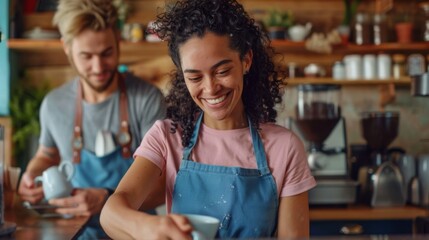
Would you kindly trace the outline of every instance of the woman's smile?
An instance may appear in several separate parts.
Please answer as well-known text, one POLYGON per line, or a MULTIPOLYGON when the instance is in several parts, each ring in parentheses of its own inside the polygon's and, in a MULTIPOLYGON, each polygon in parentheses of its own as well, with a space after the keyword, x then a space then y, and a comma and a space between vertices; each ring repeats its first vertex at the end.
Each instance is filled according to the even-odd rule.
POLYGON ((211 105, 216 105, 220 103, 224 102, 224 101, 226 98, 228 94, 225 94, 225 95, 215 98, 203 98, 205 101, 211 105))

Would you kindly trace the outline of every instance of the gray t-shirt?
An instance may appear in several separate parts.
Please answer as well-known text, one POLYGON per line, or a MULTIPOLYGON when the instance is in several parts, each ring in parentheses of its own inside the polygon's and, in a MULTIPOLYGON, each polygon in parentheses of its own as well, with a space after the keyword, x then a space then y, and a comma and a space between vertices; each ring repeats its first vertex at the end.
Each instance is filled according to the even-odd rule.
MULTIPOLYGON (((56 147, 59 151, 61 156, 61 160, 71 161, 73 156, 72 151, 72 145, 74 122, 76 99, 76 91, 79 78, 76 78, 71 81, 50 92, 43 100, 40 111, 41 133, 39 141, 40 144, 47 147, 56 147)), ((144 81, 129 73, 125 75, 125 83, 127 91, 128 101, 128 109, 130 129, 132 137, 132 153, 137 148, 146 133, 156 120, 165 118, 166 109, 164 97, 160 91, 154 86, 144 81)), ((84 148, 89 151, 94 152, 96 136, 99 130, 106 130, 112 132, 116 137, 119 130, 119 89, 103 102, 95 104, 90 104, 84 101, 82 110, 83 114, 82 125, 84 148)))

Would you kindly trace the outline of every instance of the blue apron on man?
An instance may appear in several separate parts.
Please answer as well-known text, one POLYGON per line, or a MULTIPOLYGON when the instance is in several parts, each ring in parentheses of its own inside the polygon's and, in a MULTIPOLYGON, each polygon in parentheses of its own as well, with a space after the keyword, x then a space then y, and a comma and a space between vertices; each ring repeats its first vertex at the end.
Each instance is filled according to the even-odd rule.
POLYGON ((249 120, 249 126, 258 169, 250 169, 203 164, 193 161, 189 158, 198 138, 199 129, 202 121, 202 114, 200 114, 192 136, 190 146, 185 148, 175 183, 173 194, 172 213, 189 214, 199 214, 212 216, 220 220, 220 224, 217 237, 224 238, 269 237, 275 234, 277 227, 278 197, 276 183, 268 167, 263 145, 258 133, 249 120))
MULTIPOLYGON (((119 77, 118 82, 120 93, 119 103, 120 111, 120 130, 117 138, 120 145, 113 152, 101 157, 95 155, 94 153, 83 148, 82 129, 82 87, 79 80, 78 83, 75 118, 74 137, 72 142, 73 152, 73 162, 75 166, 75 171, 72 179, 72 183, 75 188, 102 188, 109 189, 109 192, 114 190, 126 172, 133 162, 131 151, 131 135, 129 131, 128 118, 128 101, 126 93, 126 89, 123 77, 119 77)), ((79 235, 81 239, 104 238, 108 238, 102 229, 99 222, 99 214, 93 215, 79 235)))
POLYGON ((128 102, 124 80, 124 78, 120 75, 118 82, 120 93, 119 101, 120 125, 118 136, 118 140, 120 145, 116 150, 111 153, 101 157, 95 155, 94 153, 83 148, 82 129, 82 87, 79 80, 78 85, 76 103, 76 107, 73 146, 73 163, 75 163, 75 173, 72 179, 72 183, 74 187, 83 188, 93 187, 94 188, 102 188, 115 189, 122 178, 132 163, 131 144, 131 135, 129 131, 128 114, 128 102))

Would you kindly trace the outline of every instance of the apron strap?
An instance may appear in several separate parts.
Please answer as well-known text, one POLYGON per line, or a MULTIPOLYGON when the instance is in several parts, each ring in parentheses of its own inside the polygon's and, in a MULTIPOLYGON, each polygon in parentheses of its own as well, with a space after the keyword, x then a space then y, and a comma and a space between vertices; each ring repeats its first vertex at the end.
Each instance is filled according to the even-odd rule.
POLYGON ((249 119, 249 126, 252 139, 254 152, 257 164, 259 170, 261 175, 264 175, 271 174, 271 172, 268 167, 266 156, 263 143, 258 132, 249 119))
POLYGON ((200 127, 202 122, 203 114, 203 112, 201 112, 196 122, 193 133, 191 137, 190 144, 186 147, 185 147, 183 151, 183 155, 182 159, 189 159, 191 152, 197 141, 200 127))
MULTIPOLYGON (((118 136, 118 141, 122 148, 122 156, 126 159, 131 157, 131 136, 129 128, 128 113, 128 101, 126 93, 126 88, 123 76, 119 74, 118 84, 120 92, 119 104, 120 120, 120 128, 118 136)), ((73 163, 80 163, 81 157, 81 151, 83 147, 82 126, 82 110, 83 94, 81 80, 79 79, 77 83, 76 110, 75 109, 74 130, 72 143, 73 155, 73 163)))
MULTIPOLYGON (((259 170, 261 175, 272 174, 268 167, 264 146, 259 135, 259 134, 248 118, 248 122, 252 139, 253 147, 254 152, 257 163, 258 170, 259 170)), ((197 141, 200 127, 202 122, 203 117, 203 113, 202 111, 196 122, 189 146, 185 147, 183 151, 183 155, 182 159, 189 159, 191 152, 197 141)))

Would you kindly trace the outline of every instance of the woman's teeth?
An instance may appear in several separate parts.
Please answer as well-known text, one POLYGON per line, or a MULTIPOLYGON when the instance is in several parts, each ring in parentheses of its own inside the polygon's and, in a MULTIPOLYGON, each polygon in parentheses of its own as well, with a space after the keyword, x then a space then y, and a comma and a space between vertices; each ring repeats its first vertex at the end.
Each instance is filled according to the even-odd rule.
POLYGON ((226 96, 226 95, 223 96, 219 98, 213 99, 206 99, 206 101, 210 104, 217 104, 225 100, 226 96))

